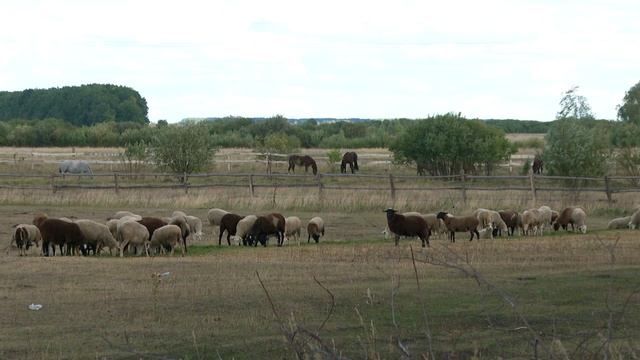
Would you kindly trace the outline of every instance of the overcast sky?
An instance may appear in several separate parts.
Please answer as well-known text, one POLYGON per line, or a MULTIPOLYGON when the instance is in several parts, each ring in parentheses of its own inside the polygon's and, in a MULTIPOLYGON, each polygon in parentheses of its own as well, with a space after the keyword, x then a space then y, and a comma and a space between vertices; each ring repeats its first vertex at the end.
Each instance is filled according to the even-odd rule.
POLYGON ((450 111, 462 112, 466 117, 553 120, 563 92, 576 84, 589 101, 596 117, 613 119, 625 91, 640 80, 640 4, 637 0, 579 1, 550 0, 510 1, 371 1, 277 1, 132 1, 2 0, 0 19, 0 90, 17 90, 97 83, 108 83, 131 86, 147 99, 150 119, 174 122, 186 117, 225 116, 261 116, 312 117, 417 118, 450 111))

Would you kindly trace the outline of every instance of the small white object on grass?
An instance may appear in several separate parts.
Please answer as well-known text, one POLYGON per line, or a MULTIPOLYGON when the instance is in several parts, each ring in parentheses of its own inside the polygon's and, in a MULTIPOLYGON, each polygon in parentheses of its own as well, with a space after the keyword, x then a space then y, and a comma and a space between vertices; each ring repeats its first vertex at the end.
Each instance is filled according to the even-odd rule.
POLYGON ((39 310, 44 306, 40 304, 35 304, 33 303, 28 306, 28 308, 31 310, 39 310))

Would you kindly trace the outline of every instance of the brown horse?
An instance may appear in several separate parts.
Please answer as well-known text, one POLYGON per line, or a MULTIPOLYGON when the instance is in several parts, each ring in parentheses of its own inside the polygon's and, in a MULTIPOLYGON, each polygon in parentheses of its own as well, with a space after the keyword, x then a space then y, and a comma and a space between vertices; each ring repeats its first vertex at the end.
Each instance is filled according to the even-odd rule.
POLYGON ((542 174, 543 168, 543 160, 537 155, 536 155, 533 162, 532 169, 534 174, 542 174))
POLYGON ((317 166, 315 160, 311 157, 307 155, 302 156, 298 155, 290 155, 288 160, 289 164, 288 172, 293 171, 295 174, 295 167, 296 165, 305 167, 305 172, 307 172, 309 167, 311 167, 314 175, 318 174, 317 173, 317 166))
POLYGON ((346 168, 347 164, 349 165, 352 175, 355 171, 359 171, 359 169, 357 161, 357 154, 354 152, 347 152, 343 155, 341 165, 341 173, 346 173, 346 168))

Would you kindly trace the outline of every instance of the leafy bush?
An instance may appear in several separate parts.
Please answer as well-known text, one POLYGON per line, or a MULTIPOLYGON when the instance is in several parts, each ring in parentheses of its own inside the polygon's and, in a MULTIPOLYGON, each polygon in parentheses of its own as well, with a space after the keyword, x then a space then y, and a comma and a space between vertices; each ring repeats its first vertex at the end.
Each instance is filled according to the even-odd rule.
POLYGON ((169 169, 175 173, 184 174, 182 173, 190 174, 205 169, 210 162, 215 151, 211 143, 209 134, 203 126, 197 125, 185 125, 183 126, 169 127, 159 130, 152 146, 151 154, 153 159, 159 167, 169 169))

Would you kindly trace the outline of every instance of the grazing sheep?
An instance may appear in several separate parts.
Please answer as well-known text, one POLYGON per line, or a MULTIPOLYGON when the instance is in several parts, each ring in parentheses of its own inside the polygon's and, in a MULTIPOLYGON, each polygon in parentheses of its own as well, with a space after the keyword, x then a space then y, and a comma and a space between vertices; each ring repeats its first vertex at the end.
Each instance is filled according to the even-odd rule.
POLYGON ((631 216, 627 216, 625 217, 617 218, 613 219, 608 223, 607 228, 610 229, 624 229, 629 228, 629 223, 631 219, 631 216))
POLYGON ((117 244, 108 227, 102 224, 91 220, 82 219, 75 222, 78 226, 84 238, 84 242, 88 247, 89 249, 93 249, 94 254, 98 254, 104 245, 109 248, 110 254, 112 249, 117 249, 117 244))
POLYGON ((139 220, 137 220, 137 222, 146 227, 149 233, 149 241, 151 238, 155 230, 164 226, 168 225, 168 222, 163 220, 163 219, 155 217, 143 217, 139 220))
MULTIPOLYGON (((406 212, 401 214, 404 216, 421 216, 426 222, 429 229, 430 229, 431 235, 435 234, 439 236, 448 232, 443 221, 437 218, 436 214, 421 214, 417 212, 406 212)), ((382 232, 385 239, 388 239, 391 233, 387 225, 382 232)))
POLYGON ((640 209, 638 209, 632 214, 629 221, 628 226, 631 229, 636 229, 640 228, 640 209))
POLYGON ((568 231, 568 225, 571 225, 573 231, 575 231, 575 226, 577 226, 578 230, 583 233, 586 233, 587 227, 585 223, 586 219, 586 214, 582 208, 576 207, 567 207, 560 213, 556 221, 553 225, 556 231, 561 227, 568 231))
POLYGON ((63 252, 63 246, 66 246, 66 251, 69 256, 73 252, 77 253, 77 251, 84 242, 84 238, 77 224, 53 218, 48 218, 37 222, 39 223, 36 225, 39 229, 43 240, 42 251, 45 256, 49 256, 49 245, 51 245, 52 255, 55 256, 55 245, 58 245, 62 254, 63 252))
POLYGON ((450 236, 450 241, 455 243, 455 232, 470 232, 471 236, 470 241, 474 239, 474 233, 479 240, 480 238, 478 230, 479 224, 478 218, 472 215, 468 216, 457 217, 445 212, 440 212, 437 214, 437 218, 442 219, 449 232, 450 236))
POLYGON ((542 232, 543 227, 542 222, 541 212, 537 209, 531 209, 525 210, 522 214, 522 225, 523 235, 527 236, 531 234, 535 236, 538 234, 543 235, 542 232))
POLYGON ((405 215, 401 214, 397 214, 397 211, 391 208, 389 208, 383 211, 387 213, 387 225, 391 233, 395 234, 395 245, 399 245, 399 240, 401 236, 410 237, 419 237, 423 247, 429 244, 430 229, 421 214, 416 215, 414 214, 405 215))
POLYGON ((203 228, 202 222, 201 219, 195 216, 194 216, 189 215, 185 217, 190 228, 192 234, 195 241, 201 241, 204 234, 202 230, 203 228))
POLYGON ((293 237, 298 242, 296 243, 300 244, 300 237, 302 225, 300 218, 295 216, 285 218, 285 234, 284 241, 286 242, 289 237, 293 237))
POLYGON ((222 218, 220 222, 219 237, 219 246, 221 246, 222 237, 225 231, 227 232, 227 242, 230 247, 231 242, 230 240, 231 236, 235 236, 237 231, 237 226, 239 222, 243 217, 239 215, 231 213, 226 213, 222 218))
POLYGON ((106 222, 106 225, 114 238, 114 240, 117 236, 117 225, 119 221, 119 219, 111 219, 106 222))
POLYGON ((488 210, 484 209, 477 209, 473 214, 478 220, 480 229, 488 229, 488 231, 492 232, 493 230, 493 226, 492 215, 488 210))
POLYGON ((553 224, 553 220, 554 212, 551 208, 545 205, 542 206, 538 208, 538 209, 541 219, 541 233, 543 233, 546 226, 550 226, 553 224))
POLYGON ((248 244, 256 246, 259 241, 263 246, 267 246, 268 236, 271 235, 276 235, 278 246, 282 246, 285 228, 285 222, 284 217, 281 214, 273 213, 267 215, 258 217, 254 223, 248 235, 248 244))
POLYGON ((307 227, 308 239, 308 244, 312 237, 317 244, 321 238, 320 237, 325 235, 325 229, 324 220, 320 217, 314 217, 309 220, 307 227))
POLYGON ((241 220, 237 223, 236 230, 236 235, 233 237, 235 242, 236 240, 239 246, 241 244, 243 245, 247 245, 247 237, 256 220, 257 220, 257 215, 247 215, 241 220))
POLYGON ((519 214, 515 211, 511 210, 503 210, 498 212, 502 220, 507 227, 507 236, 513 236, 516 228, 518 227, 519 220, 520 218, 519 214))
POLYGON ((186 218, 187 216, 187 214, 186 213, 182 211, 177 210, 175 211, 174 211, 170 217, 172 218, 178 216, 182 216, 186 218))
POLYGON ((135 218, 136 221, 141 219, 143 217, 141 216, 128 211, 119 211, 106 219, 108 220, 117 219, 121 219, 125 217, 130 217, 135 218))
POLYGON ((119 222, 117 228, 117 235, 116 240, 118 241, 120 249, 120 256, 123 257, 125 246, 130 245, 135 247, 142 246, 144 249, 146 255, 149 256, 149 232, 145 226, 135 221, 129 221, 119 222))
MULTIPOLYGON (((176 245, 180 244, 180 242, 182 235, 182 231, 180 227, 176 225, 170 224, 156 229, 151 237, 150 244, 151 249, 157 249, 162 252, 166 249, 170 249, 170 254, 173 255, 176 245)), ((184 247, 181 247, 183 257, 185 255, 185 251, 184 247)))
MULTIPOLYGON (((29 249, 32 244, 38 247, 42 239, 41 234, 39 230, 35 225, 29 224, 17 224, 13 229, 9 247, 15 243, 19 250, 21 256, 26 255, 26 253, 29 249)), ((9 248, 7 248, 7 253, 9 252, 9 248)))
POLYGON ((185 217, 181 215, 177 215, 177 216, 171 218, 169 222, 169 224, 177 225, 181 228, 184 251, 188 253, 187 242, 187 238, 189 235, 191 231, 187 221, 185 217))
MULTIPOLYGON (((208 211, 207 216, 208 221, 215 231, 215 227, 219 226, 222 218, 225 214, 229 213, 229 212, 222 209, 217 208, 213 208, 208 211)), ((215 238, 215 233, 213 235, 215 238)))

